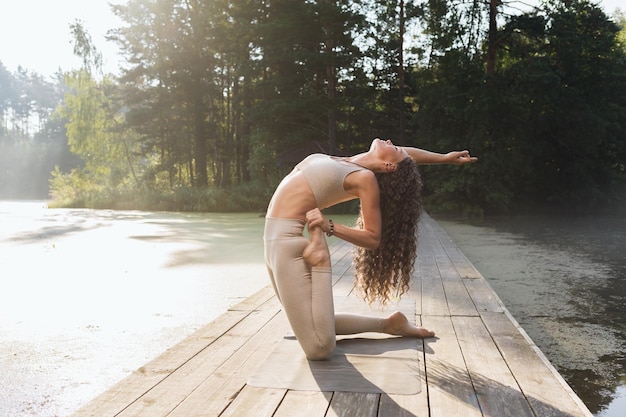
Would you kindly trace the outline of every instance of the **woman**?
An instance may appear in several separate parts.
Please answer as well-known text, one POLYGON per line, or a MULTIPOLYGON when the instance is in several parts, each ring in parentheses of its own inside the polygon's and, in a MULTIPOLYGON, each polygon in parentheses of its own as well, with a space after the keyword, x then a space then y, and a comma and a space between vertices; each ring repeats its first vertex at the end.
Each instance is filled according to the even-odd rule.
POLYGON ((390 140, 374 139, 368 152, 344 159, 316 153, 307 157, 278 185, 267 210, 264 238, 265 244, 265 257, 271 281, 297 339, 309 360, 321 360, 327 358, 335 348, 336 335, 366 332, 379 332, 395 335, 425 338, 434 336, 434 332, 411 324, 402 313, 397 312, 383 319, 374 317, 334 312, 332 289, 330 254, 323 234, 338 237, 359 247, 355 259, 357 283, 367 300, 388 301, 394 288, 400 287, 402 292, 407 291, 416 251, 415 233, 421 207, 420 198, 421 183, 416 164, 463 164, 475 161, 466 150, 441 154, 414 148, 395 146, 390 140), (356 198, 360 199, 360 215, 355 228, 333 223, 321 213, 322 209, 356 198), (304 224, 308 225, 310 240, 303 236, 304 224))

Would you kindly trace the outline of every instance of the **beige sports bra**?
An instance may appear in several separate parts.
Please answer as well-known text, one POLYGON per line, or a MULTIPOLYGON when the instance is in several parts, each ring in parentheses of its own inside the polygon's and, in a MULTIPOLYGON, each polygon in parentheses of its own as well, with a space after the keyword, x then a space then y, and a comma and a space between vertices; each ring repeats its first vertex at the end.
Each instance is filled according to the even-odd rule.
POLYGON ((351 173, 366 169, 366 168, 342 159, 323 154, 312 154, 299 163, 295 168, 301 171, 307 180, 312 190, 319 209, 323 209, 345 201, 351 200, 357 198, 344 190, 344 179, 351 173))

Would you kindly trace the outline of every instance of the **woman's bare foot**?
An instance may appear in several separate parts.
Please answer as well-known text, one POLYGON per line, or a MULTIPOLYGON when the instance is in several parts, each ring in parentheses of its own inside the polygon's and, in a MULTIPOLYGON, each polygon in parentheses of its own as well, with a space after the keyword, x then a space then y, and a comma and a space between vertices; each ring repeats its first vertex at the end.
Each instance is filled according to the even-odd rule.
POLYGON ((385 319, 383 325, 383 331, 388 334, 393 335, 415 337, 424 339, 425 338, 430 338, 435 336, 434 332, 410 323, 404 314, 398 311, 392 314, 385 319))
POLYGON ((329 250, 321 227, 309 228, 310 242, 305 248, 303 252, 303 257, 307 263, 308 263, 312 266, 327 267, 331 267, 331 260, 329 250))

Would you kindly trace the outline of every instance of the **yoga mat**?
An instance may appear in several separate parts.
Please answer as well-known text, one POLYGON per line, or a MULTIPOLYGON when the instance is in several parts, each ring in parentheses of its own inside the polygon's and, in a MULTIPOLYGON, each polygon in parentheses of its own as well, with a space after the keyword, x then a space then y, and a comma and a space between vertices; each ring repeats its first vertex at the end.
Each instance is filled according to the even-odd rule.
MULTIPOLYGON (((397 337, 375 333, 362 333, 362 334, 337 337, 337 346, 330 358, 323 361, 308 361, 294 336, 290 335, 285 336, 256 372, 250 377, 248 384, 255 387, 274 388, 309 391, 333 391, 411 395, 419 393, 421 389, 419 374, 418 349, 418 339, 397 337)), ((335 302, 335 311, 365 314, 375 316, 385 316, 399 309, 413 322, 415 315, 415 305, 413 300, 404 300, 387 307, 384 312, 356 299, 336 297, 335 302)))

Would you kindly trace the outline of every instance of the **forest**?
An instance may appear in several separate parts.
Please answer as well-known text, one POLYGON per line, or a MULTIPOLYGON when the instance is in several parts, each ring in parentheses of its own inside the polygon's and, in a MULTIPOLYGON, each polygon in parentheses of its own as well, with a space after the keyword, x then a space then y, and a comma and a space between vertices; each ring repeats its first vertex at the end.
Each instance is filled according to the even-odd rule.
POLYGON ((277 183, 302 157, 314 152, 348 155, 364 151, 375 137, 439 152, 467 149, 480 160, 471 166, 422 166, 425 206, 429 211, 452 212, 468 216, 552 210, 583 212, 626 209, 626 18, 618 11, 611 17, 589 0, 545 0, 532 7, 522 2, 503 0, 130 0, 125 4, 111 6, 124 25, 111 29, 107 38, 118 46, 124 59, 118 75, 103 73, 101 56, 80 20, 71 25, 73 52, 82 59, 82 68, 57 73, 51 80, 21 68, 13 74, 0 64, 0 198, 44 198, 54 206, 183 211, 263 211, 277 183))

